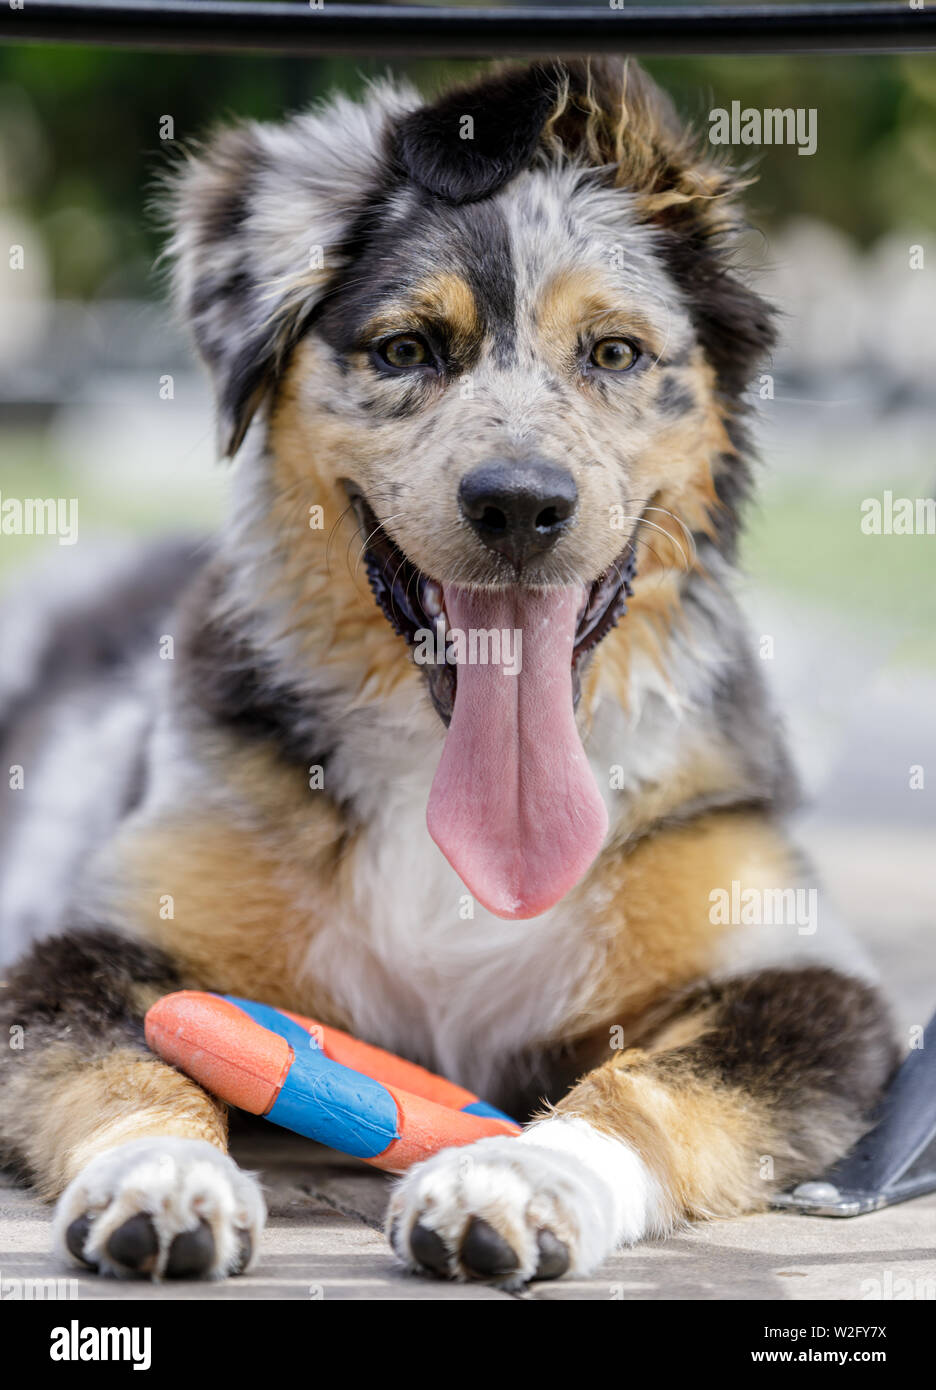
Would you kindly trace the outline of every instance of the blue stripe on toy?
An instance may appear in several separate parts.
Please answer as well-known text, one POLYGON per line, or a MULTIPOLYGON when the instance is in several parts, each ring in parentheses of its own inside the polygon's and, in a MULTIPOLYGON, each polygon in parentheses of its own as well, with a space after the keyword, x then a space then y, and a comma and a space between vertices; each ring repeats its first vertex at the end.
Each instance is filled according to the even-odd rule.
POLYGON ((373 1158, 379 1155, 399 1136, 397 1106, 390 1092, 378 1081, 328 1058, 305 1029, 271 1006, 233 996, 223 996, 259 1024, 284 1038, 293 1048, 295 1059, 276 1099, 265 1118, 344 1153, 363 1158, 373 1158))
POLYGON ((496 1107, 482 1100, 477 1100, 462 1107, 464 1113, 502 1120, 511 1124, 518 1123, 496 1107))
POLYGON ((310 1034, 297 1023, 275 1008, 262 1003, 233 996, 221 996, 236 1006, 262 1026, 284 1038, 293 1048, 297 1055, 310 1050, 310 1034))

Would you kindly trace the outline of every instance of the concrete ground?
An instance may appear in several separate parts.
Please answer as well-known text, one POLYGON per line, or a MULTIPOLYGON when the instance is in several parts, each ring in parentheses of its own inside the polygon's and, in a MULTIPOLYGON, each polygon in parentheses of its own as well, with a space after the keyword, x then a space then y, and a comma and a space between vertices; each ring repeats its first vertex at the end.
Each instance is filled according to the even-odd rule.
MULTIPOLYGON (((404 1276, 391 1258, 380 1228, 388 1180, 288 1135, 246 1136, 235 1150, 243 1163, 264 1169, 271 1215, 260 1262, 249 1275, 219 1285, 169 1283, 156 1287, 80 1276, 47 1254, 50 1212, 25 1192, 0 1187, 0 1282, 16 1278, 68 1278, 60 1292, 77 1299, 465 1299, 502 1300, 515 1297, 480 1285, 452 1285, 404 1276)), ((594 1277, 534 1285, 524 1299, 647 1300, 862 1299, 899 1296, 936 1297, 936 1195, 864 1217, 840 1221, 777 1213, 700 1226, 668 1240, 622 1252, 607 1262, 594 1277)))
MULTIPOLYGON (((505 1299, 513 1296, 483 1287, 447 1285, 403 1276, 390 1255, 380 1230, 388 1183, 384 1175, 255 1121, 235 1139, 235 1154, 245 1166, 263 1172, 271 1215, 260 1261, 250 1275, 224 1284, 120 1284, 79 1275, 48 1255, 50 1211, 26 1192, 0 1183, 0 1294, 10 1278, 68 1278, 65 1295, 85 1299, 505 1299)), ((538 1284, 521 1297, 537 1299, 848 1300, 936 1297, 936 1194, 849 1221, 776 1212, 700 1226, 665 1241, 628 1250, 609 1259, 593 1278, 538 1284)), ((900 1033, 925 1022, 936 1005, 932 833, 907 827, 890 835, 865 825, 841 823, 836 829, 814 830, 809 835, 829 893, 874 954, 893 1001, 900 1033)))

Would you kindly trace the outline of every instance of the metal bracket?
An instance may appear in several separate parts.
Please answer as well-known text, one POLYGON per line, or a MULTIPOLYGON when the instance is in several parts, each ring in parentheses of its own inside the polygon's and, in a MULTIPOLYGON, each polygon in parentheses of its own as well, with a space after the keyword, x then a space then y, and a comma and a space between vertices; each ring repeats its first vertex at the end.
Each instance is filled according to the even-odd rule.
POLYGON ((793 1192, 776 1196, 773 1206, 807 1215, 849 1217, 886 1207, 936 1190, 936 1014, 924 1032, 922 1047, 911 1052, 899 1069, 879 1109, 877 1124, 822 1178, 800 1184, 793 1192))

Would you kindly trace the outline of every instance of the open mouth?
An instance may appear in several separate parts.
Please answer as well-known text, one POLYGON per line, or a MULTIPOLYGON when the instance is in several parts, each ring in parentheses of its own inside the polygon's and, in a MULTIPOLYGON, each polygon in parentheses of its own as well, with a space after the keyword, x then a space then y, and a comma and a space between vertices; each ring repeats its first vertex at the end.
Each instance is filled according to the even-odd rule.
MULTIPOLYGON (((369 585, 378 604, 393 629, 413 648, 420 633, 435 632, 440 624, 450 627, 443 586, 420 571, 387 535, 362 493, 348 486, 348 491, 365 547, 364 560, 369 585)), ((577 707, 581 693, 581 679, 593 650, 626 613, 636 571, 634 544, 630 541, 607 572, 583 590, 576 623, 571 662, 573 708, 577 707)), ((432 702, 446 726, 450 724, 454 708, 458 676, 458 664, 436 663, 425 666, 432 702)))
POLYGON ((423 638, 440 637, 443 653, 424 665, 433 701, 448 730, 428 799, 427 824, 431 836, 474 897, 492 913, 505 918, 530 918, 548 910, 582 879, 602 847, 608 826, 606 806, 577 729, 575 715, 583 669, 591 653, 624 613, 634 571, 630 546, 616 565, 587 589, 581 584, 536 589, 521 584, 487 588, 442 583, 422 573, 392 541, 359 491, 348 488, 362 534, 369 584, 390 625, 412 646, 418 663, 423 638), (489 660, 470 639, 504 637, 514 657, 489 660), (470 643, 452 658, 448 634, 470 643))

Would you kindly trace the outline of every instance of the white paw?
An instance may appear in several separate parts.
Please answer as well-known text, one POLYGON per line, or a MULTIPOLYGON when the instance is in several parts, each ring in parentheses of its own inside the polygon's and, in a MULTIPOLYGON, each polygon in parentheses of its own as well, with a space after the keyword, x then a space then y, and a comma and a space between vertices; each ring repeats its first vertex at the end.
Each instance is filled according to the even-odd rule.
POLYGON ((531 1126, 518 1138, 488 1138, 462 1148, 448 1149, 409 1170, 393 1191, 386 1225, 393 1250, 412 1270, 461 1279, 485 1279, 508 1289, 518 1288, 530 1280, 588 1273, 622 1241, 632 1242, 661 1227, 659 1187, 639 1156, 627 1145, 602 1134, 580 1118, 554 1117, 531 1126))
POLYGON ((255 1178, 206 1141, 153 1136, 128 1142, 94 1157, 59 1197, 52 1228, 56 1249, 105 1274, 121 1277, 219 1278, 246 1270, 257 1251, 266 1213, 262 1194, 255 1178))

